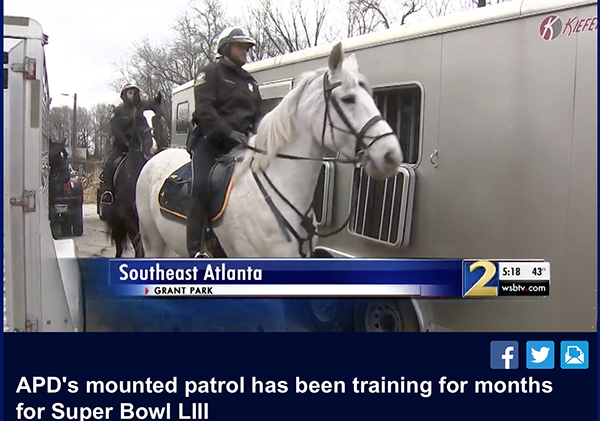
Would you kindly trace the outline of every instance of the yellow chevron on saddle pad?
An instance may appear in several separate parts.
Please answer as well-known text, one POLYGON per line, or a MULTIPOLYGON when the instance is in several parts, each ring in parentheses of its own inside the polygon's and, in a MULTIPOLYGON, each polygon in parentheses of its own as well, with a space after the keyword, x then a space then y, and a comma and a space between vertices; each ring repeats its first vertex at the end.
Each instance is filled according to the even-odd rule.
MULTIPOLYGON (((192 179, 191 162, 188 162, 173 172, 164 182, 159 193, 159 205, 162 215, 168 219, 183 223, 187 220, 186 216, 192 179)), ((226 209, 233 184, 232 177, 235 167, 235 162, 219 162, 214 165, 210 172, 209 179, 209 218, 211 222, 217 222, 223 215, 226 209)))

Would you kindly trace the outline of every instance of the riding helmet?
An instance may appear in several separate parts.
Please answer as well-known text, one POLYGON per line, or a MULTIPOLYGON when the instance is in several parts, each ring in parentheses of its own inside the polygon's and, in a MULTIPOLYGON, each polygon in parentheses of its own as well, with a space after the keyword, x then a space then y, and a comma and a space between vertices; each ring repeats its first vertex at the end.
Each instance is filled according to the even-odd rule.
POLYGON ((237 27, 230 27, 222 31, 218 38, 217 53, 224 56, 225 47, 232 44, 236 43, 240 43, 251 44, 253 47, 256 46, 256 41, 251 37, 244 32, 241 28, 237 27))

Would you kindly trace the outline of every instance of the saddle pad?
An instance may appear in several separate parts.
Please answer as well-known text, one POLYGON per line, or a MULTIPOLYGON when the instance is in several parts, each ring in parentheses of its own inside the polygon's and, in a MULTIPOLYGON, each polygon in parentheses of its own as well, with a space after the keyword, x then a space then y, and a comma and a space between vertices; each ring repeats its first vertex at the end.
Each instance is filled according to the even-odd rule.
MULTIPOLYGON (((191 162, 188 162, 173 172, 164 182, 159 193, 159 204, 162 214, 167 218, 181 222, 185 221, 190 194, 192 177, 191 162)), ((224 163, 216 163, 210 171, 209 180, 209 218, 211 222, 216 222, 221 218, 225 211, 232 185, 232 177, 235 167, 235 163, 224 163)))

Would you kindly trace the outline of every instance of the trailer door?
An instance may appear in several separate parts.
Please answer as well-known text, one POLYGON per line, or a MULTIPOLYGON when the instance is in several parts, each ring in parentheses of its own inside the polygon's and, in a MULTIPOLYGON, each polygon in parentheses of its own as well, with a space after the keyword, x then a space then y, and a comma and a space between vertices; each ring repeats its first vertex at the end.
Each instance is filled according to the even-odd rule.
POLYGON ((21 206, 21 200, 24 196, 24 182, 23 178, 25 115, 25 82, 22 74, 14 70, 19 70, 19 66, 24 64, 25 54, 25 40, 5 39, 4 44, 4 186, 4 238, 6 317, 5 328, 22 331, 27 330, 25 282, 25 231, 24 224, 26 207, 21 206))

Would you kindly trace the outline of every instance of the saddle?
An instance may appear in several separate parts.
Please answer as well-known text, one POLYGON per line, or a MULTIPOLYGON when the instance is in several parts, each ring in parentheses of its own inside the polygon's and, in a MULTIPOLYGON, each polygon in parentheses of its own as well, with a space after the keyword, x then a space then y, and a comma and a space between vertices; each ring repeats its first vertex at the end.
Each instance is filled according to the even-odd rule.
MULTIPOLYGON (((128 155, 126 154, 121 154, 114 160, 111 166, 115 168, 113 172, 112 181, 112 186, 116 185, 116 181, 119 174, 128 155)), ((105 170, 100 173, 99 178, 100 182, 105 182, 105 178, 104 180, 106 170, 105 170)))
MULTIPOLYGON (((164 217, 177 222, 185 223, 189 199, 191 194, 192 174, 191 162, 188 162, 174 171, 164 182, 159 193, 159 207, 164 217)), ((225 212, 232 185, 232 177, 235 167, 235 159, 231 157, 224 157, 215 163, 210 171, 208 180, 209 186, 208 213, 208 217, 211 224, 218 222, 225 212)))

